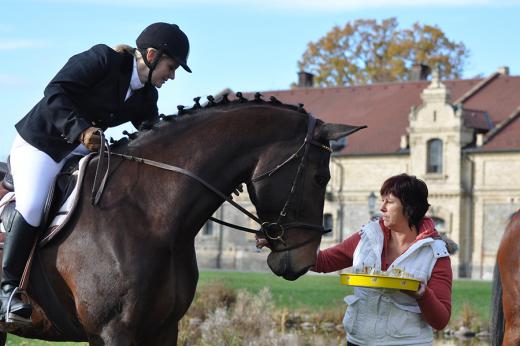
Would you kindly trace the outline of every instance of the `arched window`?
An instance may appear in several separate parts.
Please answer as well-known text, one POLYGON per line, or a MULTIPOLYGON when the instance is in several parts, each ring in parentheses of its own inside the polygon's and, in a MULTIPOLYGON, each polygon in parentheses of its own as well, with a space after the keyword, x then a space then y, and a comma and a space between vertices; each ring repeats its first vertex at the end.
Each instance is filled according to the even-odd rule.
POLYGON ((442 173, 443 151, 443 142, 439 139, 432 139, 427 142, 427 173, 442 173))

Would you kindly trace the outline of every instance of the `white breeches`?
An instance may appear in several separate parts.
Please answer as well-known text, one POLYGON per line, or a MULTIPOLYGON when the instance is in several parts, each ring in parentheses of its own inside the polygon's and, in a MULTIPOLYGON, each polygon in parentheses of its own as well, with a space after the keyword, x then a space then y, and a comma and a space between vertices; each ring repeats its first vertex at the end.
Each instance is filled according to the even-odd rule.
POLYGON ((73 155, 78 155, 85 156, 90 152, 85 146, 81 144, 74 149, 66 158, 57 163, 47 154, 34 147, 25 141, 18 133, 11 148, 10 157, 11 172, 13 177, 16 196, 16 209, 30 225, 36 227, 40 225, 47 196, 59 173, 67 159, 73 155))

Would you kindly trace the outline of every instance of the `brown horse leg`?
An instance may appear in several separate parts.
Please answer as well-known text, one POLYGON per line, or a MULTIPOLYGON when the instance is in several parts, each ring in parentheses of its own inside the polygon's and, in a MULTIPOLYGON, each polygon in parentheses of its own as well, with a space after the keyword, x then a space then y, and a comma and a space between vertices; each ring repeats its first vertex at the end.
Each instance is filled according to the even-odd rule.
POLYGON ((520 345, 520 325, 518 322, 512 321, 506 321, 505 326, 505 330, 503 342, 502 346, 515 346, 520 345))
MULTIPOLYGON (((520 345, 520 320, 518 317, 520 310, 520 306, 518 300, 519 294, 518 290, 514 289, 508 292, 505 288, 502 295, 503 299, 502 305, 504 313, 505 319, 505 327, 503 339, 503 346, 516 346, 520 345)), ((503 277, 503 287, 507 287, 503 277)), ((520 283, 516 282, 514 286, 519 287, 520 283)), ((509 276, 505 275, 507 277, 509 276)))
POLYGON ((0 346, 4 346, 6 344, 7 338, 7 333, 0 332, 0 346))
POLYGON ((504 315, 506 316, 504 336, 502 346, 516 346, 520 345, 520 320, 518 317, 518 312, 520 309, 520 307, 517 301, 511 301, 511 295, 504 292, 503 297, 503 303, 504 315))

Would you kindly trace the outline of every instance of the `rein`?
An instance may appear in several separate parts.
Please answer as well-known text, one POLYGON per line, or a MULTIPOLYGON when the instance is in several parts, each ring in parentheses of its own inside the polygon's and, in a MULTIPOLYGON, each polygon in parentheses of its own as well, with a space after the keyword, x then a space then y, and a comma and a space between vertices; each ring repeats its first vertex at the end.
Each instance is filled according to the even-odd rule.
POLYGON ((312 138, 313 133, 316 123, 316 118, 309 114, 307 133, 304 142, 296 151, 280 164, 272 169, 267 171, 252 178, 249 183, 253 184, 261 180, 268 178, 277 172, 291 161, 299 158, 299 154, 303 151, 297 171, 293 180, 289 195, 280 213, 276 222, 263 222, 256 216, 238 204, 229 196, 225 194, 204 179, 183 168, 152 160, 140 157, 118 153, 111 152, 102 132, 101 139, 102 144, 99 151, 99 157, 92 191, 91 202, 94 206, 98 204, 101 198, 107 180, 110 164, 110 156, 116 156, 122 159, 155 167, 161 169, 185 175, 195 180, 217 195, 260 225, 260 229, 257 230, 233 224, 211 217, 208 219, 214 222, 242 231, 265 237, 271 246, 273 252, 279 252, 286 251, 303 246, 312 241, 315 237, 311 237, 305 241, 288 247, 283 239, 286 229, 299 228, 315 232, 320 236, 332 230, 325 230, 323 226, 310 224, 301 222, 295 222, 281 223, 282 219, 286 217, 288 209, 296 191, 296 186, 301 175, 305 168, 305 162, 308 155, 309 147, 313 145, 319 148, 332 152, 330 148, 312 138), (98 187, 96 189, 98 177, 101 169, 104 154, 107 154, 107 169, 98 187), (285 246, 280 250, 274 249, 274 244, 275 240, 281 243, 285 246))

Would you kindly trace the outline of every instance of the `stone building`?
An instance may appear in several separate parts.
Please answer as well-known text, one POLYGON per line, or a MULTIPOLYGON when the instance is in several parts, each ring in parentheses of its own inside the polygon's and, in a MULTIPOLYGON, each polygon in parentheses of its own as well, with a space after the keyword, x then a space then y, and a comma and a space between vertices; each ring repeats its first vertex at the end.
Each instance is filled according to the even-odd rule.
MULTIPOLYGON (((328 187, 323 222, 334 229, 322 239, 322 248, 336 244, 355 232, 372 217, 377 217, 379 210, 379 189, 383 181, 390 176, 404 172, 415 175, 427 183, 430 193, 430 216, 435 220, 438 230, 445 233, 459 244, 459 252, 452 257, 454 276, 478 279, 491 279, 498 244, 512 213, 520 208, 520 95, 520 76, 510 76, 507 68, 502 68, 488 77, 462 80, 441 80, 435 70, 430 80, 386 83, 350 87, 312 88, 312 75, 301 73, 300 87, 288 90, 261 92, 267 98, 272 95, 286 103, 304 103, 305 109, 324 121, 357 125, 369 125, 367 129, 356 133, 343 142, 335 143, 337 149, 331 162, 332 179, 328 187)), ((264 270, 267 250, 257 253, 254 248, 254 237, 210 222, 200 232, 196 240, 199 265, 203 267, 243 270, 264 270)), ((231 206, 225 205, 214 215, 227 221, 253 226, 242 214, 236 213, 231 206)), ((248 209, 253 210, 245 193, 237 199, 248 209)))

